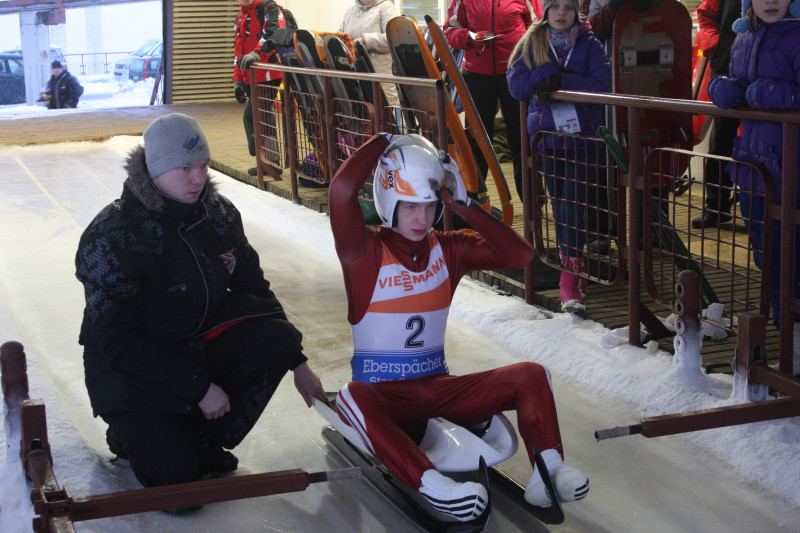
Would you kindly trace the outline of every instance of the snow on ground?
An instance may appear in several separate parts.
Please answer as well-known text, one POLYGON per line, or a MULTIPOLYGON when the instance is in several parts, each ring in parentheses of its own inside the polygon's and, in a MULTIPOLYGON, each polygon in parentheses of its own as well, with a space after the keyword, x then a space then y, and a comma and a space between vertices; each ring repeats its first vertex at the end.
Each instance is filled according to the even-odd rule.
MULTIPOLYGON (((733 378, 674 368, 669 353, 627 346, 604 347, 600 339, 609 331, 600 324, 565 314, 550 314, 470 280, 463 280, 454 299, 448 333, 448 360, 454 374, 483 369, 532 359, 549 367, 554 377, 568 461, 590 472, 593 488, 586 501, 567 506, 568 522, 557 531, 714 531, 722 522, 728 531, 792 531, 800 512, 800 419, 787 419, 652 439, 635 436, 589 445, 593 430, 635 423, 642 417, 717 407, 740 402, 731 398, 733 378), (677 468, 676 476, 691 476, 699 468, 731 472, 720 487, 694 480, 684 485, 695 501, 681 500, 681 479, 668 479, 677 468), (623 490, 642 495, 630 517, 620 517, 620 502, 599 506, 623 490), (752 506, 774 521, 755 527, 734 514, 752 506), (714 514, 704 528, 696 521, 706 513, 714 514), (582 463, 589 454, 602 456, 595 464, 582 463)), ((57 478, 78 496, 138 488, 130 470, 110 465, 104 443, 104 423, 91 417, 77 338, 83 304, 81 286, 74 278, 73 260, 79 234, 98 210, 121 192, 121 157, 140 138, 119 137, 101 144, 77 143, 47 146, 47 157, 36 158, 41 148, 0 148, 0 168, 9 172, 0 201, 0 237, 5 250, 0 259, 0 341, 19 340, 26 346, 31 397, 44 398, 57 478)), ((304 345, 326 388, 332 391, 348 379, 350 351, 344 296, 327 217, 217 174, 220 190, 242 210, 249 239, 259 252, 268 279, 305 336, 304 345)), ((291 495, 270 497, 268 505, 255 507, 240 503, 218 504, 182 521, 156 512, 114 521, 114 532, 179 527, 214 530, 209 519, 224 527, 223 510, 257 515, 249 527, 277 530, 312 530, 321 513, 334 529, 399 531, 396 512, 370 500, 369 491, 348 486, 347 492, 318 488, 319 509, 305 517, 305 527, 282 522, 283 512, 296 516, 307 502, 291 495), (357 495, 357 505, 346 499, 350 490, 357 495)), ((308 434, 318 435, 319 419, 298 407, 289 383, 283 386, 252 434, 237 451, 244 466, 255 472, 300 467, 314 469, 335 467, 317 437, 312 446, 304 445, 308 434), (296 451, 300 465, 268 452, 282 446, 296 451), (285 408, 304 422, 287 424, 279 412, 285 408)), ((33 514, 18 457, 18 441, 0 436, 0 532, 28 531, 33 514)), ((491 531, 519 531, 501 508, 491 531)), ((86 525, 78 531, 108 531, 108 525, 86 525)), ((524 458, 516 478, 526 481, 524 458)))
MULTIPOLYGON (((114 74, 108 75, 78 76, 78 80, 84 88, 84 93, 79 100, 78 109, 112 108, 149 105, 155 80, 151 78, 135 83, 129 80, 125 82, 118 82, 114 80, 114 74)), ((10 105, 0 105, 0 115, 10 114, 14 115, 33 114, 38 114, 48 111, 42 102, 35 105, 20 104, 10 105)))

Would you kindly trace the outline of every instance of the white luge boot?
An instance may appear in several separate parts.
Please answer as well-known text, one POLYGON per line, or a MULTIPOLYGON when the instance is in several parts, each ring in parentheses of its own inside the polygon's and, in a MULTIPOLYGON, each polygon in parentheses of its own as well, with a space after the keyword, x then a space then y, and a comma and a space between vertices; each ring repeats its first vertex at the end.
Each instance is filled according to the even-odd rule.
POLYGON ((422 475, 422 485, 418 490, 437 511, 463 522, 469 521, 480 516, 485 511, 488 500, 488 495, 484 486, 474 482, 467 482, 459 483, 433 469, 429 469, 422 475))
MULTIPOLYGON (((579 500, 585 497, 589 490, 589 480, 587 475, 578 469, 565 465, 559 453, 554 448, 540 452, 548 469, 553 486, 561 502, 570 502, 579 500)), ((551 507, 553 502, 537 466, 534 466, 534 471, 526 487, 525 494, 525 499, 529 504, 539 507, 547 508, 551 507)))

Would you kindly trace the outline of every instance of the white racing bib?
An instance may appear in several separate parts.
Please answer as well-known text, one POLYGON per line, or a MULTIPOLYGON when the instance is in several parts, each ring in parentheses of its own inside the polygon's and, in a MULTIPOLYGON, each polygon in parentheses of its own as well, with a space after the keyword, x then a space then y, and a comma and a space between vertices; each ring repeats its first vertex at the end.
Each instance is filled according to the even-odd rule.
POLYGON ((404 380, 448 372, 444 354, 444 338, 451 297, 448 271, 439 242, 432 238, 430 258, 427 268, 421 272, 412 272, 402 265, 385 246, 381 268, 367 313, 359 323, 352 326, 354 346, 354 355, 351 361, 352 379, 356 381, 373 382, 392 380, 404 380))

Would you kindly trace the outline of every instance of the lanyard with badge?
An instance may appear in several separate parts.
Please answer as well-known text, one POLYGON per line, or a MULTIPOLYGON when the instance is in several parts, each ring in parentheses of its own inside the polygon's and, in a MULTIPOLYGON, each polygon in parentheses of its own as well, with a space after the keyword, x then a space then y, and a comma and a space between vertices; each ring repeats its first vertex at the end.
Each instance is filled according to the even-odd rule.
MULTIPOLYGON (((551 101, 549 105, 553 118, 556 130, 565 133, 575 133, 580 132, 580 126, 575 105, 569 102, 551 101)), ((574 50, 574 45, 569 51, 563 65, 565 69, 569 61, 574 50)), ((558 55, 551 42, 549 44, 551 49, 558 61, 558 55)))

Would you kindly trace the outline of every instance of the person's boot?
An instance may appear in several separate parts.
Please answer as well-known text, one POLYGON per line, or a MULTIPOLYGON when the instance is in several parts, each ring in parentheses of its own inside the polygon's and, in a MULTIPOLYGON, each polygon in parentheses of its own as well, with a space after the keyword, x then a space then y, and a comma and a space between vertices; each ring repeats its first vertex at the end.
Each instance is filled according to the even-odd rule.
MULTIPOLYGON (((587 264, 584 257, 574 257, 570 259, 570 265, 573 271, 584 274, 588 272, 587 264)), ((583 298, 585 298, 588 285, 588 278, 582 276, 578 276, 577 288, 583 298)))
POLYGON ((693 219, 691 223, 693 229, 710 228, 716 227, 722 223, 732 220, 733 216, 730 212, 719 212, 707 211, 706 213, 693 219))
MULTIPOLYGON (((280 168, 270 163, 269 165, 275 172, 278 176, 282 175, 283 169, 280 168)), ((257 176, 258 172, 257 167, 251 167, 247 171, 250 176, 257 176)))
POLYGON ((116 456, 116 459, 128 460, 128 456, 121 441, 117 438, 110 425, 106 432, 106 441, 110 451, 116 456))
MULTIPOLYGON (((587 475, 578 469, 565 465, 559 453, 554 449, 548 449, 541 453, 550 475, 550 479, 557 494, 559 501, 563 503, 576 501, 582 499, 589 493, 589 480, 587 475)), ((537 507, 548 508, 552 506, 553 501, 542 478, 537 466, 534 466, 534 471, 526 487, 524 495, 526 502, 537 507)))
POLYGON ((565 256, 561 251, 560 256, 563 267, 567 269, 561 271, 559 284, 561 305, 564 312, 577 312, 585 310, 582 292, 578 289, 581 282, 581 277, 574 273, 578 270, 577 258, 565 256))
POLYGON ((441 513, 463 522, 469 521, 480 516, 485 511, 488 500, 488 496, 485 486, 475 482, 457 482, 433 469, 425 470, 422 479, 422 484, 418 490, 435 509, 441 513))
POLYGON ((211 447, 208 452, 205 468, 205 475, 212 477, 219 477, 219 475, 237 470, 238 466, 238 458, 232 453, 220 447, 211 447))

